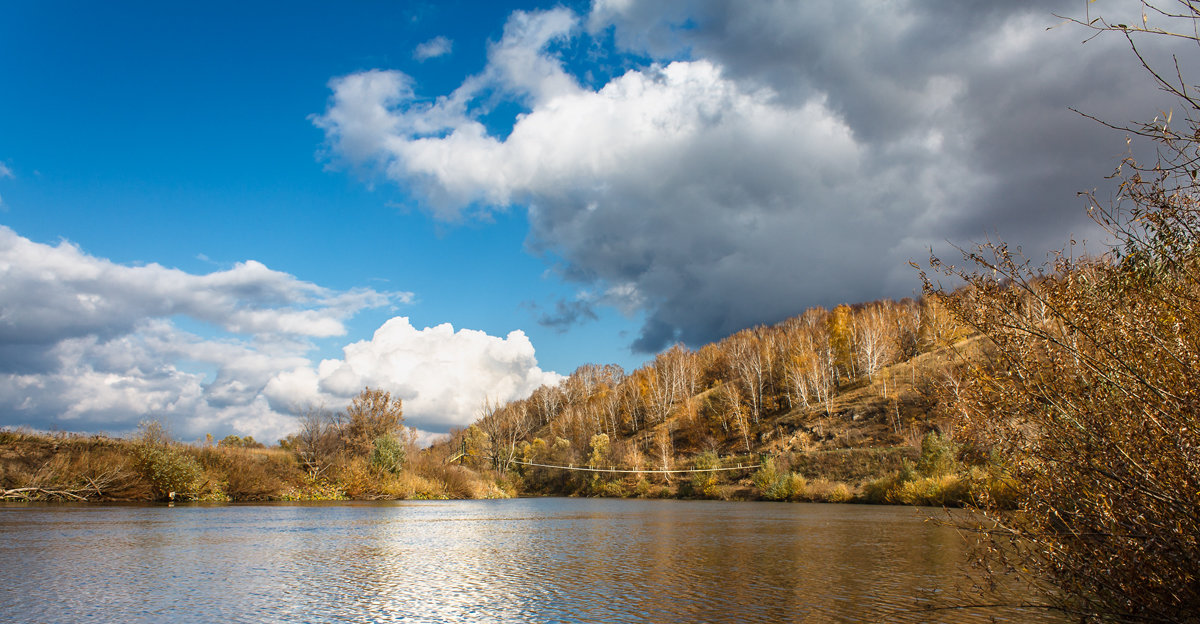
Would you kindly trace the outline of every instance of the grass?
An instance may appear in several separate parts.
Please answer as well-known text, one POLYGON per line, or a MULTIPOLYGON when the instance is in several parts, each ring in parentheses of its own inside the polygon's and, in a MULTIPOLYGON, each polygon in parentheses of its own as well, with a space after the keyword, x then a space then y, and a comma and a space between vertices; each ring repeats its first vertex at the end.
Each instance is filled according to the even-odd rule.
POLYGON ((309 474, 293 452, 277 448, 249 448, 207 445, 203 446, 70 434, 36 434, 28 432, 1 430, 0 441, 0 500, 54 500, 101 501, 178 500, 226 501, 471 498, 500 498, 516 494, 513 487, 467 467, 443 464, 440 459, 421 453, 398 471, 376 468, 364 457, 336 456, 319 475, 309 474))

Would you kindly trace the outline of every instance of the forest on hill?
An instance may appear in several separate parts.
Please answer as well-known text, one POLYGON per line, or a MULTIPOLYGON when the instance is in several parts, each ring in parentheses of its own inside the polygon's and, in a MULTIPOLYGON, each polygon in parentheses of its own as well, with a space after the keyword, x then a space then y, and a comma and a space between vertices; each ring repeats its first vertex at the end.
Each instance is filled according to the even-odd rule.
MULTIPOLYGON (((875 502, 959 502, 968 495, 967 467, 943 460, 936 471, 915 472, 922 443, 952 454, 951 421, 939 408, 941 395, 959 384, 970 358, 979 356, 971 331, 953 320, 939 294, 920 298, 811 309, 775 325, 750 328, 695 350, 677 344, 630 373, 614 365, 582 365, 556 387, 543 386, 524 399, 504 404, 485 402, 476 424, 455 433, 439 455, 461 455, 464 464, 508 477, 519 492, 611 496, 664 496, 846 500, 867 498, 875 502), (899 484, 936 476, 940 483, 926 496, 902 495, 893 482, 881 491, 871 482, 906 474, 899 484), (692 480, 687 473, 662 472, 721 467, 758 464, 764 470, 705 473, 692 480), (566 471, 545 466, 593 467, 628 471, 620 474, 566 471), (965 479, 948 478, 958 468, 965 479)), ((994 481, 977 472, 977 487, 994 481)))

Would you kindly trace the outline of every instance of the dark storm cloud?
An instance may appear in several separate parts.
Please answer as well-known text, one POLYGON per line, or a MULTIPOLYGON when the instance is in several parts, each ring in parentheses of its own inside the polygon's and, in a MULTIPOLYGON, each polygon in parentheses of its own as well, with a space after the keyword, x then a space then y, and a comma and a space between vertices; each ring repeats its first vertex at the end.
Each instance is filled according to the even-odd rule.
MULTIPOLYGON (((330 110, 319 121, 335 151, 354 161, 380 161, 394 180, 424 194, 433 214, 450 220, 483 206, 528 206, 531 249, 564 262, 563 277, 598 291, 619 292, 623 308, 644 310, 646 321, 634 348, 652 352, 676 340, 699 344, 752 324, 778 321, 809 306, 910 295, 917 285, 909 260, 992 235, 1022 244, 1031 257, 1063 245, 1070 237, 1098 237, 1075 192, 1100 187, 1125 150, 1124 137, 1070 111, 1071 106, 1119 123, 1152 116, 1164 104, 1119 37, 1102 37, 1082 46, 1088 33, 1051 15, 1083 10, 1080 2, 665 2, 596 2, 585 29, 601 40, 610 29, 618 46, 664 63, 629 72, 594 91, 571 80, 546 44, 582 32, 561 11, 516 16, 481 74, 435 105, 411 102, 408 78, 397 72, 367 72, 337 80, 330 110), (505 139, 487 136, 463 102, 485 89, 513 93, 531 106, 505 139)), ((576 319, 566 310, 545 319, 562 325, 576 319)))
POLYGON ((553 312, 544 312, 538 315, 537 320, 540 325, 562 332, 579 323, 590 320, 597 320, 597 316, 592 303, 578 300, 557 300, 553 312))

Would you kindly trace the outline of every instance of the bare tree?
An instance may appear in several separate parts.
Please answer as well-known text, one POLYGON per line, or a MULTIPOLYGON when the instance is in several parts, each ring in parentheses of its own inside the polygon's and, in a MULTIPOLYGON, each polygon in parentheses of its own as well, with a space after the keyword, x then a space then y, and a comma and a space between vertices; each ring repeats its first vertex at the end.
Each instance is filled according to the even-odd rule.
POLYGON ((764 407, 764 395, 766 391, 770 368, 769 349, 765 348, 760 332, 744 330, 728 338, 729 362, 744 393, 752 421, 758 423, 764 407))
POLYGON ((300 417, 300 430, 295 437, 295 450, 310 476, 315 478, 321 475, 328 467, 332 459, 343 448, 337 426, 338 419, 334 414, 322 407, 310 407, 300 417))
POLYGON ((499 402, 485 398, 480 409, 479 427, 490 443, 487 450, 493 468, 505 473, 516 458, 518 445, 532 430, 527 401, 515 401, 502 406, 499 402))
POLYGON ((892 362, 898 353, 898 346, 894 332, 896 326, 890 319, 891 314, 884 304, 873 304, 860 311, 855 317, 853 322, 854 344, 858 370, 871 381, 880 368, 892 362))

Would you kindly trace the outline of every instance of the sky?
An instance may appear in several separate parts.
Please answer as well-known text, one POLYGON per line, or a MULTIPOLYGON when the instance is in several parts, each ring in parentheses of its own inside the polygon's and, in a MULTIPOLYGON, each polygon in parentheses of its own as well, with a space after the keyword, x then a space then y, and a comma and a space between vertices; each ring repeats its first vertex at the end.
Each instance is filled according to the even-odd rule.
POLYGON ((443 2, 140 3, 8 2, 0 10, 0 427, 125 434, 146 418, 162 421, 182 440, 237 434, 272 442, 297 429, 297 416, 311 409, 339 409, 367 385, 403 398, 406 421, 427 439, 473 421, 483 400, 516 400, 588 363, 617 363, 630 370, 677 341, 695 347, 756 324, 775 323, 812 307, 916 295, 920 284, 910 262, 990 238, 1015 242, 1034 260, 1074 239, 1104 250, 1078 191, 1111 192, 1108 176, 1127 149, 1125 138, 1070 109, 1120 123, 1152 117, 1164 104, 1119 37, 1096 37, 1054 15, 1136 14, 1138 3, 1109 1, 844 0, 839 2, 679 0, 443 2))

